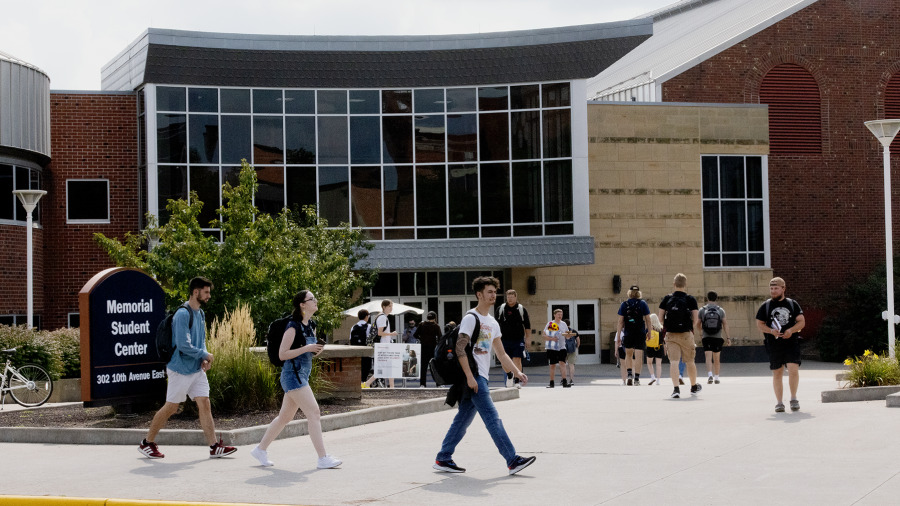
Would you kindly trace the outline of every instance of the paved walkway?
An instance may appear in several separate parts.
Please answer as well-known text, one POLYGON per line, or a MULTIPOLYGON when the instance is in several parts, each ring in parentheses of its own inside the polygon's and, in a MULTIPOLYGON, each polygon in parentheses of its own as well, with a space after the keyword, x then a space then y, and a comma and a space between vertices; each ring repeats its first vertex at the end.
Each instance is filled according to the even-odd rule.
POLYGON ((275 442, 269 452, 277 467, 261 469, 248 454, 250 447, 242 447, 233 459, 208 460, 204 448, 167 447, 165 460, 143 460, 134 447, 0 444, 4 463, 3 494, 56 495, 206 501, 339 505, 537 505, 566 503, 580 505, 688 504, 695 505, 896 505, 900 487, 900 446, 897 435, 900 410, 884 408, 884 402, 820 404, 820 391, 835 388, 836 364, 806 363, 801 371, 801 412, 776 414, 767 364, 725 364, 722 385, 708 385, 697 398, 670 399, 670 380, 660 386, 622 387, 615 366, 582 366, 578 387, 546 389, 543 382, 523 389, 521 399, 497 404, 501 415, 519 454, 539 456, 535 465, 511 478, 480 420, 476 420, 454 457, 468 472, 457 476, 433 472, 430 466, 454 412, 448 411, 325 433, 328 451, 346 461, 340 470, 316 471, 315 456, 307 436, 275 442))

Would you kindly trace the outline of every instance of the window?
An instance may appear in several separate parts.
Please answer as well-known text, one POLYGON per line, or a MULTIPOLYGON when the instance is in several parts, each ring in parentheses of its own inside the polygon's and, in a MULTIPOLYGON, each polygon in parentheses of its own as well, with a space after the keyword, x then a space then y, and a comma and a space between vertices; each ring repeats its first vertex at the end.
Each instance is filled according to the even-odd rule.
POLYGON ((105 179, 66 180, 67 223, 110 223, 109 204, 109 181, 105 179))
POLYGON ((767 173, 764 156, 702 156, 702 190, 704 261, 705 267, 764 267, 768 265, 767 199, 766 190, 767 173))
MULTIPOLYGON (((27 315, 0 315, 0 325, 15 326, 27 325, 27 315)), ((33 327, 38 330, 42 329, 41 321, 42 321, 41 315, 34 314, 33 317, 33 327)))
POLYGON ((760 103, 769 105, 770 154, 795 154, 799 153, 820 154, 822 149, 821 128, 821 101, 819 87, 814 77, 804 68, 796 64, 784 63, 774 67, 764 77, 760 86, 760 103))
POLYGON ((70 328, 80 328, 80 313, 68 313, 68 317, 67 326, 70 328))

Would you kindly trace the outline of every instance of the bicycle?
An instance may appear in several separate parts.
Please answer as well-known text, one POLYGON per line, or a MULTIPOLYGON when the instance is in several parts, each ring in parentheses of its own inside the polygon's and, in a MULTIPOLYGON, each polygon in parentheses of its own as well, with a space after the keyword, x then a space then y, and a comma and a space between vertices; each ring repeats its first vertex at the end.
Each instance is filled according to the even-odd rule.
POLYGON ((24 407, 36 407, 42 405, 50 398, 53 388, 53 382, 48 372, 43 368, 34 364, 26 364, 18 368, 11 365, 11 357, 16 353, 17 349, 0 350, 1 353, 7 356, 4 372, 0 380, 0 411, 5 404, 6 395, 8 392, 15 402, 24 407))

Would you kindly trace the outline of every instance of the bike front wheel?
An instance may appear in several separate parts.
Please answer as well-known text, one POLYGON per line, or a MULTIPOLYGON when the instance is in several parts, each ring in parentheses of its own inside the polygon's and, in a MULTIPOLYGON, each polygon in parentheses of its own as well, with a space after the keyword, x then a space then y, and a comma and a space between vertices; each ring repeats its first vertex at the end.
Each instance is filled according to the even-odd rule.
POLYGON ((36 407, 42 405, 50 398, 53 388, 53 383, 48 372, 40 366, 32 364, 28 364, 19 368, 10 375, 9 380, 9 393, 16 402, 24 407, 36 407))

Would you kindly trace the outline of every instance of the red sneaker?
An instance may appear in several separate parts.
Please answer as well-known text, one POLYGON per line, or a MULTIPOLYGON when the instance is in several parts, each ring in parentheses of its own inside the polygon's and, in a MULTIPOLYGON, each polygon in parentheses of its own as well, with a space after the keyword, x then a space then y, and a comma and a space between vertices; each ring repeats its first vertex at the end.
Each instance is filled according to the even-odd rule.
POLYGON ((164 454, 159 451, 157 444, 153 442, 149 442, 144 439, 139 446, 139 451, 148 458, 153 459, 159 459, 164 458, 164 454))
POLYGON ((220 458, 225 456, 230 455, 237 451, 237 448, 224 445, 221 437, 218 442, 210 447, 210 458, 220 458))

